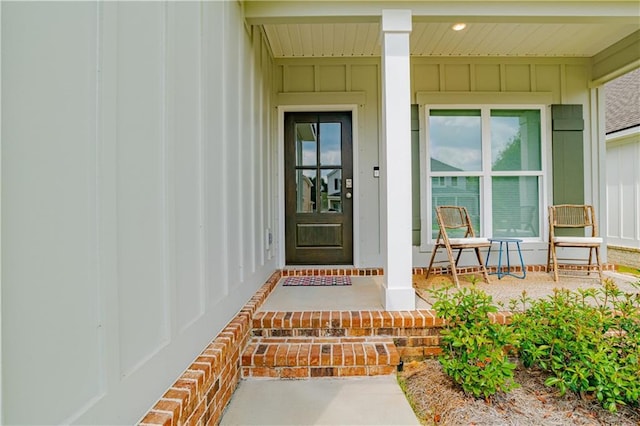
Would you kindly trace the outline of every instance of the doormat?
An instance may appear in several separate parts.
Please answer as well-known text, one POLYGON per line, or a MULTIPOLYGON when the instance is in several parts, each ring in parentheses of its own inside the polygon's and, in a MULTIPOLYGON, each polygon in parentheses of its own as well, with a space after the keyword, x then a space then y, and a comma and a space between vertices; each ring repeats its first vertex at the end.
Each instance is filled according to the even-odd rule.
POLYGON ((285 277, 282 285, 285 286, 346 286, 351 285, 351 280, 349 276, 293 276, 289 277, 285 277))

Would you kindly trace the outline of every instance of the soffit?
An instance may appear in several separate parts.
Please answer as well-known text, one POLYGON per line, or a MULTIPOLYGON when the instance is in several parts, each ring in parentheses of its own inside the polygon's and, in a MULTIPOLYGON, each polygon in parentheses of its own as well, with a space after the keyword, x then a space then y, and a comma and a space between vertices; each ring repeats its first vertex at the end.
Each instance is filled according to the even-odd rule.
POLYGON ((339 1, 319 0, 315 1, 248 1, 244 3, 247 24, 262 26, 276 58, 335 57, 351 56, 360 57, 380 57, 380 17, 383 9, 405 8, 412 10, 413 28, 410 36, 411 52, 413 56, 544 57, 591 57, 627 36, 640 29, 640 3, 636 1, 522 1, 516 0, 494 1, 360 1, 339 1), (457 22, 467 22, 467 28, 459 32, 452 31, 451 26, 457 22))
MULTIPOLYGON (((582 23, 559 24, 553 23, 468 23, 465 30, 457 32, 451 30, 453 22, 435 23, 414 22, 410 40, 411 56, 502 56, 525 57, 529 56, 548 57, 591 57, 618 41, 638 30, 640 26, 636 24, 582 23)), ((361 57, 380 56, 380 25, 376 23, 310 23, 306 24, 268 24, 263 26, 275 58, 334 57, 350 56, 361 57)))

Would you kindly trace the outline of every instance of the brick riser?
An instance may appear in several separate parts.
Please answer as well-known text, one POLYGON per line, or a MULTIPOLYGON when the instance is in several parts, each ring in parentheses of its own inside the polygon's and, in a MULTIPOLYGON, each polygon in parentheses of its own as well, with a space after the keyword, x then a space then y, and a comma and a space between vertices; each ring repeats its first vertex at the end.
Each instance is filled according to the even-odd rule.
MULTIPOLYGON (((295 276, 339 276, 343 275, 354 276, 383 276, 385 271, 381 268, 289 268, 281 271, 282 277, 295 276)), ((481 273, 480 267, 475 266, 459 266, 457 270, 459 274, 481 273)), ((526 272, 548 272, 546 265, 526 265, 526 272)), ((437 275, 451 274, 449 266, 442 267, 433 267, 430 274, 437 275)), ((578 264, 573 265, 559 265, 561 269, 585 271, 589 268, 586 265, 578 264)), ((417 275, 426 275, 429 267, 412 267, 412 274, 417 275)), ((602 265, 603 271, 615 271, 615 265, 610 263, 602 265)), ((511 265, 511 271, 521 271, 522 268, 518 265, 511 265)), ((496 272, 498 267, 489 265, 486 269, 490 272, 496 272)))
MULTIPOLYGON (((380 311, 323 311, 301 312, 255 312, 252 322, 252 336, 256 339, 263 338, 298 339, 302 338, 313 339, 336 339, 355 338, 374 339, 378 338, 389 339, 394 343, 401 361, 406 361, 438 355, 441 351, 439 345, 442 320, 437 318, 434 311, 428 310, 394 312, 380 311)), ((509 320, 510 313, 497 313, 491 315, 494 321, 503 323, 509 320)), ((251 373, 243 370, 243 374, 251 373)))
POLYGON ((392 340, 388 338, 265 338, 254 338, 242 354, 242 377, 262 377, 296 379, 324 377, 370 376, 393 374, 401 358, 392 340))

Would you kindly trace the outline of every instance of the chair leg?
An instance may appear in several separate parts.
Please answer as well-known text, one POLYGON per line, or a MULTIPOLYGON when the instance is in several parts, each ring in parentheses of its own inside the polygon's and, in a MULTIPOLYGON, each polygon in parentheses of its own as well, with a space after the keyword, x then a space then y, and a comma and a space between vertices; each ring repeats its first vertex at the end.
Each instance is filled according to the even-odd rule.
POLYGON ((551 244, 551 254, 553 265, 554 281, 558 282, 558 271, 557 256, 556 249, 555 245, 551 244))
POLYGON ((439 247, 437 244, 436 244, 433 249, 433 251, 430 262, 425 278, 428 278, 430 274, 432 265, 433 265, 436 254, 439 247))
POLYGON ((458 249, 458 251, 455 262, 456 266, 458 264, 461 257, 461 252, 462 254, 463 249, 458 249))
POLYGON ((600 282, 604 281, 603 280, 603 275, 602 266, 599 254, 599 247, 595 247, 595 254, 598 267, 600 282))
MULTIPOLYGON (((456 266, 457 264, 457 259, 455 262, 451 250, 447 249, 447 253, 451 267, 452 276, 455 284, 458 289, 460 286, 458 278, 456 266)), ((459 260, 461 250, 458 253, 458 257, 457 257, 459 260)))
POLYGON ((475 252, 483 275, 484 281, 488 284, 490 283, 489 280, 488 274, 485 266, 483 262, 482 261, 479 248, 475 247, 475 252))

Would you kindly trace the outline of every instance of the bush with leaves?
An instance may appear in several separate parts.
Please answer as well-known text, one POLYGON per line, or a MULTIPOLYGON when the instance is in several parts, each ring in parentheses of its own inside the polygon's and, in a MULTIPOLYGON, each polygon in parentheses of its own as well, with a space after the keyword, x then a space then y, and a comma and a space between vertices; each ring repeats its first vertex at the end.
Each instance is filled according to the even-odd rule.
POLYGON ((638 405, 640 397, 640 295, 622 293, 612 280, 605 280, 603 288, 580 289, 574 292, 555 289, 553 296, 532 302, 524 293, 521 301, 522 305, 531 304, 526 311, 513 315, 513 329, 520 336, 519 355, 525 367, 536 366, 553 374, 545 381, 547 385, 557 387, 562 395, 568 390, 582 395, 590 393, 607 409, 614 412, 620 404, 638 405))
POLYGON ((508 349, 516 344, 516 335, 505 325, 492 322, 487 314, 498 311, 490 296, 474 287, 457 290, 451 286, 430 290, 436 301, 433 305, 438 317, 444 319, 444 327, 441 334, 443 354, 438 359, 445 373, 461 386, 465 393, 487 399, 498 391, 507 392, 518 386, 513 380, 515 364, 508 360, 508 349))

